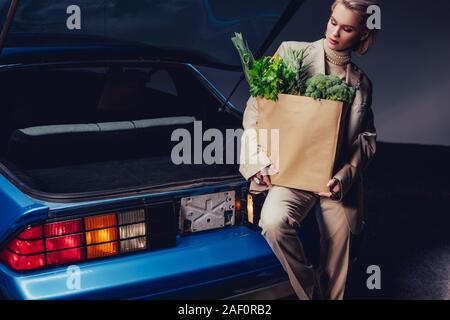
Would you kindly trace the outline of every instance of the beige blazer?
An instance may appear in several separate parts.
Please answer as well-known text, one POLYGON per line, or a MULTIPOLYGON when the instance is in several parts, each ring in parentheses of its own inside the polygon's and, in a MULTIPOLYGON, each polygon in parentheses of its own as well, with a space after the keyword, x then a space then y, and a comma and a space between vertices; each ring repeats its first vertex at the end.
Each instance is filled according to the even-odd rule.
MULTIPOLYGON (((347 82, 357 89, 353 104, 344 110, 344 124, 341 130, 341 136, 333 172, 333 176, 340 181, 341 189, 341 198, 335 202, 343 208, 350 227, 353 233, 359 233, 363 226, 364 207, 363 178, 362 172, 368 166, 376 151, 377 134, 375 129, 373 112, 371 108, 372 96, 372 81, 352 62, 347 65, 347 82)), ((306 42, 288 41, 282 42, 276 52, 283 58, 283 51, 286 46, 298 50, 309 46, 309 54, 306 61, 312 61, 309 70, 309 76, 319 73, 325 74, 325 56, 323 46, 323 38, 314 42, 306 42)), ((269 158, 259 146, 255 151, 259 160, 256 164, 251 164, 240 161, 240 173, 248 180, 259 171, 271 163, 269 158)), ((256 128, 258 113, 255 97, 250 97, 247 102, 243 120, 244 130, 256 128)), ((249 187, 251 192, 264 192, 268 187, 258 185, 252 180, 249 187)), ((241 148, 246 148, 246 144, 241 143, 241 148)), ((241 153, 248 152, 241 149, 241 153)))

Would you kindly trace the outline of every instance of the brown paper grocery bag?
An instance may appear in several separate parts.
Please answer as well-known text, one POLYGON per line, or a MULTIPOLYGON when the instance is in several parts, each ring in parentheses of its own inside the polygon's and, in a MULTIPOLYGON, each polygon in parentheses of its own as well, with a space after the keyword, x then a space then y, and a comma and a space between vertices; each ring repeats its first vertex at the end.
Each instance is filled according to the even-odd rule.
POLYGON ((258 120, 257 127, 258 143, 270 158, 278 170, 271 178, 272 184, 282 186, 309 191, 322 192, 328 192, 326 185, 331 178, 336 155, 344 103, 330 100, 316 100, 308 97, 284 94, 279 94, 277 102, 258 97, 258 120))

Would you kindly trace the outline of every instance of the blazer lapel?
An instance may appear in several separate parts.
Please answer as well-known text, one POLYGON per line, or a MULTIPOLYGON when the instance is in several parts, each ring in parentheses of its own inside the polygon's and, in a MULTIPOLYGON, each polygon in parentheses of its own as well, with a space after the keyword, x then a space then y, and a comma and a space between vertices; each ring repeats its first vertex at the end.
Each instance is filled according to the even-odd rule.
POLYGON ((320 74, 325 74, 325 56, 323 46, 323 39, 320 39, 310 44, 309 47, 310 49, 308 50, 309 54, 309 59, 311 62, 311 64, 308 70, 309 75, 312 76, 319 73, 320 74))
POLYGON ((351 85, 357 90, 361 89, 360 88, 361 78, 362 75, 358 68, 352 63, 348 63, 347 65, 346 76, 346 82, 351 85))

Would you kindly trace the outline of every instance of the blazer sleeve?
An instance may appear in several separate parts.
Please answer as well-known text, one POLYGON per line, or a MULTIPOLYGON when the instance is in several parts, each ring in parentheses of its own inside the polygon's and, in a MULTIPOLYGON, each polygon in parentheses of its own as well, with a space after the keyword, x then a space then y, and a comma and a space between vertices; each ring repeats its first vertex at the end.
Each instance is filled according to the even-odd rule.
MULTIPOLYGON (((239 171, 247 180, 264 168, 272 164, 264 149, 257 142, 257 131, 256 131, 258 116, 258 107, 257 98, 250 96, 247 102, 243 117, 243 124, 244 132, 241 139, 240 160, 240 164, 239 171)), ((274 55, 277 54, 281 56, 285 46, 285 42, 282 42, 274 55)))
POLYGON ((369 79, 368 95, 368 99, 364 116, 362 121, 361 131, 352 145, 349 158, 345 165, 333 176, 339 180, 341 189, 339 202, 343 199, 350 189, 352 185, 367 167, 373 158, 376 152, 377 142, 377 134, 374 122, 374 117, 372 107, 372 84, 369 79))

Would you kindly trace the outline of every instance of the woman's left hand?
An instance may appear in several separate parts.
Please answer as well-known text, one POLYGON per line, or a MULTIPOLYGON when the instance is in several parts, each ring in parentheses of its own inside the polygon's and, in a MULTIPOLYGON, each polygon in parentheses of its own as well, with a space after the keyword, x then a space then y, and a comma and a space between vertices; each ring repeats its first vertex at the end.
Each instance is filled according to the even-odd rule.
POLYGON ((331 192, 313 192, 316 194, 320 196, 326 197, 334 199, 339 199, 340 197, 340 192, 341 192, 339 180, 335 178, 332 178, 327 184, 327 186, 330 191, 331 192))

